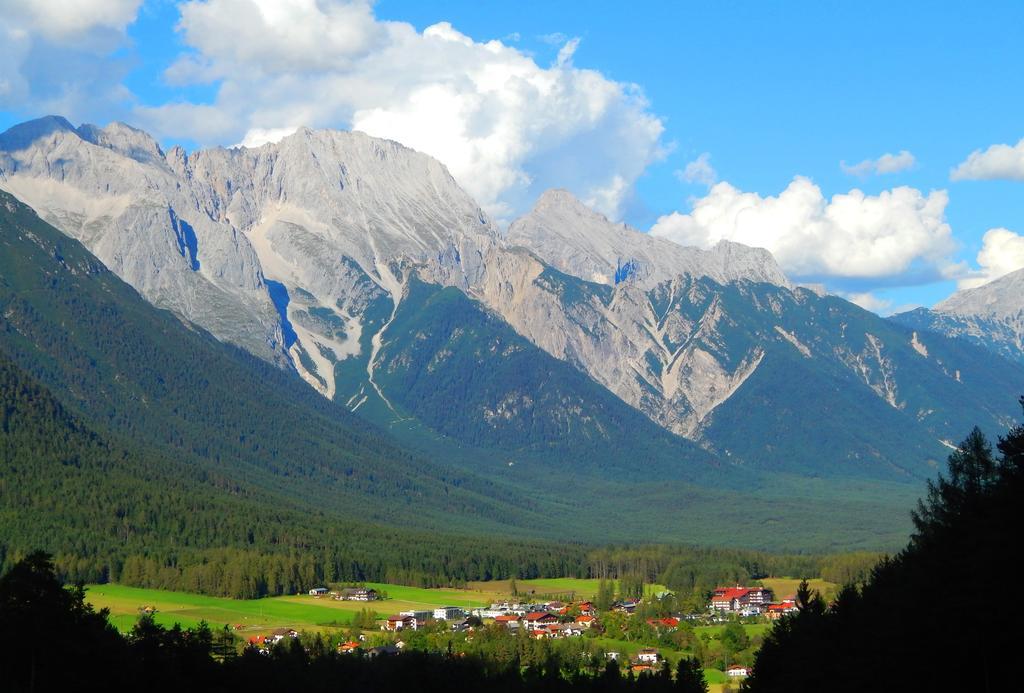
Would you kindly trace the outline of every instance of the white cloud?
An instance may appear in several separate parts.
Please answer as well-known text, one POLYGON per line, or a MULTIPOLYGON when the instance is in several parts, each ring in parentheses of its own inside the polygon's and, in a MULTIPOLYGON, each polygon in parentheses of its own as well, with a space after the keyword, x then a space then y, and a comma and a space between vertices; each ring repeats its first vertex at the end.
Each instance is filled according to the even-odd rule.
POLYGON ((710 162, 710 154, 706 152, 699 155, 695 160, 688 162, 686 166, 681 171, 677 171, 676 174, 682 181, 689 183, 697 183, 709 186, 713 185, 717 179, 717 174, 710 162))
POLYGON ((880 314, 884 314, 891 310, 893 303, 891 300, 881 298, 870 292, 856 292, 852 293, 841 294, 844 298, 866 310, 880 314))
POLYGON ((233 147, 257 148, 265 144, 278 142, 284 138, 296 132, 299 126, 272 129, 264 129, 254 128, 249 130, 245 135, 244 139, 233 147))
POLYGON ((828 277, 875 279, 899 275, 913 268, 928 267, 937 272, 945 271, 954 246, 951 229, 944 217, 948 198, 946 191, 934 191, 926 195, 911 187, 898 187, 871 197, 856 189, 826 199, 816 185, 806 178, 797 177, 776 197, 743 192, 725 182, 716 184, 705 197, 695 200, 690 214, 675 212, 660 218, 651 230, 653 234, 671 239, 685 245, 708 247, 723 239, 769 249, 786 272, 798 280, 828 277))
POLYGON ((991 180, 995 179, 1024 180, 1024 138, 1015 145, 999 144, 992 145, 985 150, 975 150, 962 162, 951 171, 951 180, 991 180))
POLYGON ((540 192, 549 187, 566 187, 613 218, 618 216, 639 175, 664 153, 660 140, 664 128, 637 86, 611 80, 597 71, 578 68, 572 63, 579 41, 559 36, 560 49, 554 64, 540 67, 531 56, 500 41, 478 42, 442 22, 419 32, 408 23, 378 21, 369 2, 332 0, 213 0, 182 3, 180 31, 191 52, 181 57, 166 74, 175 84, 218 82, 218 94, 213 104, 178 103, 136 110, 136 119, 162 137, 187 137, 203 144, 258 141, 256 136, 296 126, 349 128, 392 139, 434 156, 446 164, 456 178, 491 214, 504 219, 528 207, 540 192))
POLYGON ((18 27, 23 31, 35 32, 48 39, 73 40, 87 37, 98 29, 121 33, 136 17, 141 0, 77 0, 70 2, 63 0, 33 0, 29 3, 22 0, 0 0, 0 16, 8 25, 18 27))
POLYGON ((840 167, 845 173, 861 177, 866 177, 870 175, 881 175, 895 173, 910 169, 915 165, 916 160, 912 153, 906 150, 902 150, 897 154, 886 153, 874 160, 869 159, 849 166, 845 161, 840 161, 840 167))
POLYGON ((975 288, 1014 271, 1024 268, 1024 236, 1004 228, 994 228, 985 233, 981 250, 978 253, 976 259, 979 269, 973 271, 958 281, 958 289, 975 288))
POLYGON ((0 108, 32 117, 47 113, 60 114, 79 120, 101 115, 107 119, 131 97, 120 81, 127 70, 126 59, 115 57, 115 52, 127 44, 125 29, 136 17, 141 0, 80 0, 73 2, 42 0, 27 2, 16 0, 0 0, 0 108))

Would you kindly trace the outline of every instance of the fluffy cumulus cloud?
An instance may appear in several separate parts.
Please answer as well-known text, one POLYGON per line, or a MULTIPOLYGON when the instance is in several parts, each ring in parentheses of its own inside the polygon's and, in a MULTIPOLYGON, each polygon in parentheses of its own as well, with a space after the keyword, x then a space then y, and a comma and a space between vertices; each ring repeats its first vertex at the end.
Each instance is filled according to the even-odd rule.
POLYGON ((677 177, 684 182, 689 183, 697 183, 709 186, 714 184, 717 179, 717 174, 710 162, 710 154, 706 152, 699 155, 695 160, 688 162, 686 166, 681 170, 676 172, 677 177))
POLYGON ((1015 145, 1001 144, 992 145, 985 150, 975 150, 962 162, 952 170, 951 175, 952 180, 991 180, 995 179, 1024 180, 1024 138, 1015 145))
POLYGON ((843 297, 866 310, 880 314, 888 314, 892 309, 893 302, 888 299, 881 298, 870 292, 855 292, 843 294, 843 297))
POLYGON ((638 177, 651 162, 662 156, 662 121, 652 114, 639 87, 610 80, 597 71, 576 67, 572 61, 579 41, 559 36, 560 51, 551 65, 539 65, 534 58, 498 40, 478 42, 444 22, 419 31, 407 23, 378 20, 369 2, 329 0, 212 0, 182 3, 179 32, 191 51, 168 68, 166 78, 177 85, 216 83, 218 96, 211 104, 177 103, 137 110, 136 119, 165 138, 186 137, 204 144, 260 143, 300 126, 351 128, 394 140, 437 157, 482 205, 501 219, 527 208, 543 189, 564 185, 611 217, 618 216, 638 177))
POLYGON ((982 241, 982 247, 976 258, 978 269, 970 272, 958 282, 959 289, 964 289, 977 287, 1014 271, 1024 268, 1024 236, 1005 228, 995 228, 986 232, 982 241))
POLYGON ((80 119, 101 115, 109 117, 111 110, 129 99, 130 95, 120 83, 128 65, 111 55, 126 44, 126 28, 136 17, 141 0, 78 0, 71 2, 56 0, 0 0, 0 109, 32 115, 43 113, 57 113, 80 119))
POLYGON ((948 199, 945 191, 922 192, 908 187, 898 187, 871 197, 856 189, 827 199, 812 181, 798 176, 776 197, 741 191, 725 181, 714 185, 705 197, 694 200, 690 214, 675 212, 660 218, 650 232, 684 244, 708 248, 723 239, 769 249, 783 268, 795 279, 835 278, 880 280, 912 271, 936 276, 949 270, 947 259, 955 248, 950 227, 944 218, 948 199))
POLYGON ((902 150, 898 154, 886 153, 876 159, 868 159, 849 166, 845 161, 840 162, 840 167, 845 173, 861 177, 866 177, 872 175, 882 175, 896 173, 910 169, 915 165, 916 160, 912 153, 906 150, 902 150))

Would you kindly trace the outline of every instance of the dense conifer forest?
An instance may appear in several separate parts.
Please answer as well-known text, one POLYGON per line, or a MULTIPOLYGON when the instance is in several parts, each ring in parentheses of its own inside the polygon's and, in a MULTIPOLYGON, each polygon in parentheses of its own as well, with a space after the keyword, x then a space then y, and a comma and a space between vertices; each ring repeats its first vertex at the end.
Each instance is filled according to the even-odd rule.
POLYGON ((980 431, 975 428, 948 459, 948 471, 932 484, 914 515, 916 530, 906 550, 876 566, 863 587, 847 586, 830 605, 804 588, 800 593, 801 612, 777 625, 765 640, 746 688, 754 692, 868 691, 982 691, 1019 690, 1018 654, 1019 620, 1014 595, 1018 561, 1024 550, 1020 529, 1024 526, 1024 426, 1017 425, 997 441, 996 450, 980 431))

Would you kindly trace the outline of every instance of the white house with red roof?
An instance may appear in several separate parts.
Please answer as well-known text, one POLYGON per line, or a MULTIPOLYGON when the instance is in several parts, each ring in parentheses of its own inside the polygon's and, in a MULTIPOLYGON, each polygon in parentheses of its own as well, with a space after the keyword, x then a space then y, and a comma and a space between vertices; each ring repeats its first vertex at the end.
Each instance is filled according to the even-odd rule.
POLYGON ((522 618, 528 630, 532 631, 536 631, 544 629, 549 625, 557 623, 558 619, 555 615, 548 612, 541 612, 537 611, 528 613, 522 618))

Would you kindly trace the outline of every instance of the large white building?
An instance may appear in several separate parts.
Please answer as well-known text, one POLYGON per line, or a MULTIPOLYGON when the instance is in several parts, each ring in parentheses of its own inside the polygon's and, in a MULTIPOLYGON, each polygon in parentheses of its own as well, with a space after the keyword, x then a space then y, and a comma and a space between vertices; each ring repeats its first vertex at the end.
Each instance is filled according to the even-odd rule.
POLYGON ((459 607, 447 606, 442 606, 444 607, 435 608, 433 612, 434 619, 450 621, 465 618, 465 613, 463 609, 459 607))

